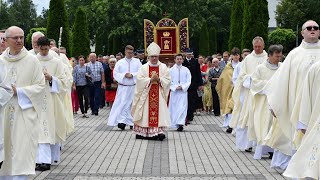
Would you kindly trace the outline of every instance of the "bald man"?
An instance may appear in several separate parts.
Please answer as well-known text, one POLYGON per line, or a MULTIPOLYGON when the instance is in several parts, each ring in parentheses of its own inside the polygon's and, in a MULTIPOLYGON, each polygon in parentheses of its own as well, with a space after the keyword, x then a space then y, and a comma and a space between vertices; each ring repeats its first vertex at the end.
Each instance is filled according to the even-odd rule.
POLYGON ((0 179, 27 179, 27 175, 35 174, 35 155, 37 150, 39 131, 39 118, 42 107, 42 100, 40 94, 44 93, 45 84, 45 80, 42 68, 37 58, 29 53, 24 46, 24 33, 22 29, 16 26, 12 26, 5 31, 5 36, 8 47, 0 57, 8 71, 8 78, 11 83, 13 91, 13 96, 4 107, 4 112, 2 117, 4 128, 4 161, 0 171, 0 179))

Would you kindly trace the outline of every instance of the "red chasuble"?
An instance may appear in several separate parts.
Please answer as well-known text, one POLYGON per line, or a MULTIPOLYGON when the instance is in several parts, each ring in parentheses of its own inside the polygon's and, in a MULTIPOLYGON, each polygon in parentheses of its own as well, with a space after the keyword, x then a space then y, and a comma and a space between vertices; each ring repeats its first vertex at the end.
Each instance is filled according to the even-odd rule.
MULTIPOLYGON (((151 85, 149 93, 149 127, 158 127, 159 115, 159 86, 160 84, 156 82, 153 82, 151 85)), ((157 74, 159 77, 159 66, 155 67, 153 67, 149 66, 149 77, 151 78, 153 74, 157 74)))

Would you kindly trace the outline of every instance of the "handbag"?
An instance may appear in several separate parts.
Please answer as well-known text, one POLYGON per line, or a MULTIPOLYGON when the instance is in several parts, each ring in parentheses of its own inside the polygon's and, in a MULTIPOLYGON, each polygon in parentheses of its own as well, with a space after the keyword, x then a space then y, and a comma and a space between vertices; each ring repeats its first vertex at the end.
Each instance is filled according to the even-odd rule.
MULTIPOLYGON (((86 80, 87 84, 87 86, 93 86, 94 84, 91 77, 89 77, 85 75, 86 80)), ((86 66, 86 75, 88 73, 88 69, 87 68, 89 67, 86 66)))
POLYGON ((117 89, 118 85, 118 83, 111 83, 110 89, 113 90, 117 89))

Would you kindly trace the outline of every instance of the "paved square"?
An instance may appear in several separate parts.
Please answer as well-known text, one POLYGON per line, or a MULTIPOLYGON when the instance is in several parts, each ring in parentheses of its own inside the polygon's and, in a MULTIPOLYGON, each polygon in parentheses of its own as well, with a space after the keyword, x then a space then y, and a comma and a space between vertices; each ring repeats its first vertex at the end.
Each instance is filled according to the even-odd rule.
POLYGON ((99 112, 99 116, 90 116, 90 118, 82 118, 81 115, 75 115, 75 132, 69 136, 63 147, 61 161, 58 166, 52 166, 51 171, 37 172, 37 176, 30 176, 30 179, 40 180, 41 179, 53 179, 98 180, 102 179, 143 180, 151 180, 155 179, 168 180, 192 179, 197 180, 203 179, 212 180, 259 179, 263 180, 281 179, 285 179, 280 172, 270 168, 270 160, 266 158, 262 160, 253 160, 253 153, 247 153, 241 152, 235 149, 235 137, 225 133, 225 129, 221 127, 223 122, 222 118, 218 118, 212 115, 195 116, 195 120, 182 132, 178 132, 174 129, 167 130, 167 138, 162 142, 158 141, 136 140, 134 135, 128 126, 125 131, 121 131, 117 128, 107 127, 106 122, 109 113, 109 109, 105 108, 99 112))

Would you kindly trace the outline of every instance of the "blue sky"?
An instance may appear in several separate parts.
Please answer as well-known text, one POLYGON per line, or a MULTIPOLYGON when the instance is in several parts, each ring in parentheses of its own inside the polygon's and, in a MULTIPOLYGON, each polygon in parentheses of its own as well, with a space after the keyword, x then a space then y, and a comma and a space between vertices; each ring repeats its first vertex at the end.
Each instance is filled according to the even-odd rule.
POLYGON ((37 14, 40 15, 43 7, 46 9, 50 8, 49 7, 50 0, 33 0, 33 2, 36 6, 37 14))

